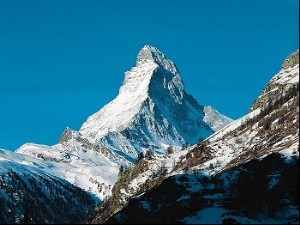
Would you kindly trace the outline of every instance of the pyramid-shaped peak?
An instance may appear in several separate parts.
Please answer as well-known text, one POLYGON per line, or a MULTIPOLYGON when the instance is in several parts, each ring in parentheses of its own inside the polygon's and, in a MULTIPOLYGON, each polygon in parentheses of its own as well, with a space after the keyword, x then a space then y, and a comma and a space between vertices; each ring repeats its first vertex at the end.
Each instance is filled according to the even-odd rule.
POLYGON ((179 72, 175 64, 163 54, 160 50, 153 46, 147 45, 145 45, 139 52, 137 56, 136 65, 139 66, 146 63, 153 62, 167 70, 174 74, 179 75, 179 72))

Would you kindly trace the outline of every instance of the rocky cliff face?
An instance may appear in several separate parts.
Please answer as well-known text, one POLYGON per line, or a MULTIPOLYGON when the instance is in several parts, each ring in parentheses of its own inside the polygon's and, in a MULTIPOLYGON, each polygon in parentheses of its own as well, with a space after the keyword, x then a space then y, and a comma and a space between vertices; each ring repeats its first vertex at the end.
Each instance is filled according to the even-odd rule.
MULTIPOLYGON (((96 208, 89 219, 89 223, 134 223, 141 221, 148 223, 216 223, 238 223, 262 223, 276 221, 296 223, 299 219, 299 204, 298 200, 299 191, 296 178, 299 174, 299 107, 299 63, 285 65, 280 72, 273 77, 262 93, 254 103, 249 113, 240 119, 232 123, 191 148, 155 159, 155 167, 131 168, 140 172, 134 176, 127 176, 126 182, 121 176, 114 188, 115 192, 105 203, 96 208), (160 179, 152 178, 153 171, 160 171, 160 179), (214 218, 204 218, 208 214, 215 214, 214 218), (259 198, 250 195, 254 192, 259 194, 259 198), (250 203, 249 207, 245 202, 250 203), (162 170, 154 168, 163 168, 162 170)), ((151 160, 146 158, 144 164, 149 165, 154 165, 151 160)), ((294 58, 298 51, 288 58, 294 58)))

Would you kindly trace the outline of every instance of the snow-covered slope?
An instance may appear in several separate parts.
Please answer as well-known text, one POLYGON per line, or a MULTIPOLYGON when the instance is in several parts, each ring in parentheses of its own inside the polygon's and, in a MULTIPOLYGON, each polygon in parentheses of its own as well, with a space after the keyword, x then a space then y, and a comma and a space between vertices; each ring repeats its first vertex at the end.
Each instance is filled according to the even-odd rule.
POLYGON ((195 143, 209 136, 215 131, 228 124, 231 120, 210 107, 204 107, 198 104, 196 100, 184 91, 184 84, 174 63, 155 47, 144 46, 138 54, 136 64, 130 71, 126 72, 123 84, 120 88, 118 96, 99 111, 89 117, 78 132, 67 128, 62 135, 59 143, 53 146, 49 146, 27 143, 16 150, 17 153, 27 155, 50 162, 57 162, 64 166, 58 170, 54 166, 46 171, 60 177, 96 195, 101 199, 111 194, 111 188, 116 181, 120 166, 129 167, 136 161, 140 152, 145 152, 149 149, 159 153, 163 152, 171 145, 177 150, 186 145, 195 143))
MULTIPOLYGON (((102 199, 111 194, 111 188, 116 181, 120 165, 128 167, 130 163, 113 152, 97 145, 93 145, 90 143, 77 132, 67 128, 63 134, 60 143, 53 146, 40 145, 31 143, 27 143, 20 147, 16 152, 19 156, 26 155, 40 159, 42 161, 51 166, 42 167, 43 170, 68 181, 73 184, 87 191, 92 193, 102 199)), ((27 162, 32 159, 30 157, 22 161, 27 162)))
POLYGON ((96 203, 94 197, 81 189, 71 184, 65 180, 46 172, 49 169, 54 167, 58 170, 62 169, 60 164, 47 162, 12 152, 0 149, 0 224, 20 224, 38 223, 42 224, 65 223, 79 223, 85 221, 90 211, 96 203))

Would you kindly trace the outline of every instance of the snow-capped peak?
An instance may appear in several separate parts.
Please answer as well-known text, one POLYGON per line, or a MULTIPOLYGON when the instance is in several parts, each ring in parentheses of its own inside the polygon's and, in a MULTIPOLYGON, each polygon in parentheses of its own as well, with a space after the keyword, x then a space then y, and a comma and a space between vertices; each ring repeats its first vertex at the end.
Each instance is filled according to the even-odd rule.
MULTIPOLYGON (((210 126, 215 118, 219 120, 220 113, 213 118, 204 120, 205 113, 203 108, 192 96, 187 94, 184 90, 184 84, 174 63, 164 55, 161 51, 154 47, 147 45, 138 52, 136 66, 129 71, 125 72, 125 78, 123 83, 116 98, 90 117, 81 127, 80 133, 93 141, 99 142, 109 149, 120 151, 133 158, 137 158, 138 152, 143 151, 151 146, 157 149, 164 149, 170 145, 182 146, 187 143, 193 144, 213 133, 216 130, 210 126)), ((220 127, 225 125, 230 121, 220 120, 220 127)))
POLYGON ((179 72, 175 64, 169 59, 159 50, 155 47, 149 45, 145 45, 140 51, 137 56, 136 65, 138 66, 145 63, 153 62, 157 64, 167 70, 176 75, 179 75, 179 72))
POLYGON ((146 45, 138 52, 136 66, 129 71, 125 72, 125 78, 121 87, 120 87, 118 96, 112 101, 106 105, 99 111, 88 118, 79 131, 87 136, 98 139, 110 132, 119 132, 123 130, 131 124, 134 116, 136 116, 141 110, 143 104, 149 96, 161 95, 161 89, 166 89, 171 95, 176 102, 181 103, 183 98, 184 85, 174 63, 170 60, 159 50, 155 47, 146 45), (159 68, 165 70, 165 72, 156 72, 159 68))

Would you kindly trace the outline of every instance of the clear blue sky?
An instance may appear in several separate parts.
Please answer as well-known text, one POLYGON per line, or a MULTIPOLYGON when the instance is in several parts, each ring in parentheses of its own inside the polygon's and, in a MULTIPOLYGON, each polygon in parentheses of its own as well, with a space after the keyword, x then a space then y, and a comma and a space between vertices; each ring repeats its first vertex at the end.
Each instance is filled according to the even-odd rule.
POLYGON ((203 105, 211 105, 224 114, 235 119, 245 114, 253 101, 257 97, 269 80, 280 68, 282 62, 286 56, 298 48, 298 0, 292 0, 201 0, 159 0, 143 1, 83 0, 79 1, 55 0, 0 0, 0 148, 14 150, 27 141, 51 145, 57 143, 60 135, 67 126, 77 130, 89 115, 98 110, 116 96, 124 76, 124 72, 134 66, 137 52, 146 44, 156 46, 177 64, 185 83, 187 92, 191 94, 203 105))

